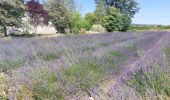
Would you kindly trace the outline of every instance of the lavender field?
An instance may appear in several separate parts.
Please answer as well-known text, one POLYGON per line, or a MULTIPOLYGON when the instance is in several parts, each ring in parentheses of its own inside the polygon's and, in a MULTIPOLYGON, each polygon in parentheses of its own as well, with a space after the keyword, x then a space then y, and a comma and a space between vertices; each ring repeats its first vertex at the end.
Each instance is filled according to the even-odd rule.
POLYGON ((0 39, 0 100, 65 100, 170 100, 170 33, 166 32, 151 32, 131 33, 125 32, 127 33, 111 33, 95 34, 72 36, 48 37, 17 38, 5 39, 0 39))

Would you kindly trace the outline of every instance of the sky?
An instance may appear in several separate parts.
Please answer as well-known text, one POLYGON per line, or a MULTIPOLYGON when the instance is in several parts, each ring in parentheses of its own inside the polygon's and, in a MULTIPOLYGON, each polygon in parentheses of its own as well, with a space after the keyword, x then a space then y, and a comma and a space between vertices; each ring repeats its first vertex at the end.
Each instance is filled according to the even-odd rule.
MULTIPOLYGON (((137 24, 154 24, 161 25, 159 24, 164 25, 170 25, 170 0, 136 0, 139 4, 140 10, 134 17, 132 23, 137 24)), ((81 15, 85 15, 85 13, 92 12, 94 11, 95 7, 95 5, 94 0, 76 0, 77 4, 80 5, 79 11, 83 14, 81 15)))

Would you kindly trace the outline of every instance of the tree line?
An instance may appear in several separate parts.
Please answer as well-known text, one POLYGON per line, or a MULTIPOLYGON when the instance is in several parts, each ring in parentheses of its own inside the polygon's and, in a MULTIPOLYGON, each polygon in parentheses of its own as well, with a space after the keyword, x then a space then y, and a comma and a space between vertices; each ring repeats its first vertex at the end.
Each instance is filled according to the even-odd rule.
POLYGON ((136 13, 139 11, 138 4, 135 0, 94 0, 96 7, 95 11, 92 13, 88 13, 84 16, 81 15, 77 10, 77 5, 75 0, 47 0, 43 3, 41 3, 37 0, 23 1, 25 0, 0 0, 0 25, 4 30, 4 34, 7 35, 6 30, 7 27, 9 26, 22 27, 22 19, 25 15, 29 16, 29 23, 36 28, 40 23, 42 24, 48 25, 49 20, 55 26, 56 30, 60 33, 72 33, 77 34, 91 29, 92 26, 96 24, 102 25, 108 32, 119 31, 127 31, 131 23, 131 20, 136 13))

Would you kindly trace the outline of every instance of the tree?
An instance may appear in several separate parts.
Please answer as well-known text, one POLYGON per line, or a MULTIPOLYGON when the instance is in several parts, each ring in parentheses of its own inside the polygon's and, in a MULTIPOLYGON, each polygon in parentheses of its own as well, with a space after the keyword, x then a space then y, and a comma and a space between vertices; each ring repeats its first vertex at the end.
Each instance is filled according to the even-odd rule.
POLYGON ((96 4, 96 8, 94 12, 94 14, 95 14, 97 18, 97 22, 95 23, 99 24, 102 24, 103 17, 105 16, 107 7, 106 6, 104 2, 104 0, 95 0, 96 4))
POLYGON ((104 18, 103 22, 103 26, 105 27, 108 32, 119 31, 123 30, 122 29, 122 25, 123 25, 122 21, 122 17, 120 12, 114 7, 109 7, 106 12, 107 14, 104 18))
POLYGON ((4 29, 4 33, 6 37, 7 35, 7 26, 10 26, 21 27, 22 20, 21 19, 24 13, 24 11, 23 0, 0 0, 0 24, 4 29))
POLYGON ((97 24, 97 18, 95 14, 93 13, 87 13, 85 16, 85 20, 87 20, 91 25, 96 24, 97 24))
POLYGON ((139 8, 138 7, 138 3, 134 0, 95 0, 96 4, 99 5, 103 4, 104 7, 106 7, 105 11, 108 7, 112 6, 110 7, 114 7, 118 9, 118 11, 119 9, 122 14, 127 14, 131 16, 132 18, 136 13, 137 11, 138 13, 139 8))
POLYGON ((72 14, 75 10, 75 1, 73 0, 47 0, 46 5, 45 3, 45 8, 48 12, 49 13, 49 17, 53 24, 57 30, 57 31, 61 33, 65 33, 66 29, 70 28, 69 27, 69 23, 68 23, 70 19, 69 19, 72 14))
POLYGON ((126 14, 123 14, 122 17, 122 29, 121 30, 122 32, 126 32, 128 29, 132 21, 130 15, 126 14))
POLYGON ((26 3, 27 9, 27 13, 29 17, 29 23, 35 27, 35 30, 39 24, 48 24, 48 13, 43 9, 43 5, 38 2, 39 1, 32 0, 26 3))

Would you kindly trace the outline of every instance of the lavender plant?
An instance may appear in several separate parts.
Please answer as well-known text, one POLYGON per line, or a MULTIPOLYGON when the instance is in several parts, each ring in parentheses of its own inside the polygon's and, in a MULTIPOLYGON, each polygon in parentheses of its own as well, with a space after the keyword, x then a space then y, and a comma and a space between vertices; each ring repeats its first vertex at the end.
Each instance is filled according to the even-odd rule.
MULTIPOLYGON (((161 76, 158 78, 158 81, 161 77, 163 82, 159 84, 155 83, 157 79, 155 79, 155 73, 160 70, 156 70, 154 73, 148 74, 152 70, 148 71, 142 70, 143 71, 136 70, 131 72, 135 74, 121 75, 129 71, 126 70, 134 69, 145 66, 151 64, 143 61, 150 62, 150 58, 156 61, 158 60, 152 57, 161 59, 161 56, 156 57, 153 55, 159 55, 160 49, 157 48, 164 48, 161 46, 167 45, 168 37, 168 33, 160 32, 147 32, 138 34, 132 33, 117 33, 113 34, 109 33, 104 34, 84 35, 74 36, 52 37, 48 37, 18 38, 14 38, 10 40, 0 40, 0 69, 11 70, 11 76, 7 75, 7 81, 9 89, 14 87, 18 88, 18 85, 25 88, 17 89, 15 90, 20 90, 19 97, 23 97, 28 90, 34 99, 65 99, 69 97, 69 96, 74 97, 77 93, 81 98, 83 93, 87 94, 92 97, 98 93, 100 98, 102 96, 111 99, 129 99, 133 97, 136 98, 142 98, 141 94, 144 90, 149 88, 152 93, 158 93, 162 95, 166 94, 168 97, 168 92, 164 92, 169 90, 169 86, 167 85, 163 87, 162 84, 168 83, 165 78, 163 73, 160 72, 161 76), (110 90, 112 95, 106 95, 110 93, 99 94, 102 93, 101 89, 100 84, 110 77, 119 76, 121 77, 117 81, 116 88, 110 90), (142 88, 141 82, 152 84, 153 81, 154 85, 146 85, 147 87, 142 88), (125 78, 127 84, 119 81, 123 77, 127 76, 129 78, 125 78), (135 65, 134 67, 129 66, 137 61, 139 62, 139 66, 135 65), (145 80, 146 82, 139 80, 145 76, 147 76, 145 80), (153 78, 152 83, 148 78, 153 78), (22 93, 21 94, 22 90, 27 91, 22 93), (155 49, 154 45, 157 45, 155 49)), ((9 97, 17 95, 18 94, 12 91, 9 97)), ((160 65, 156 63, 155 65, 160 65)))

